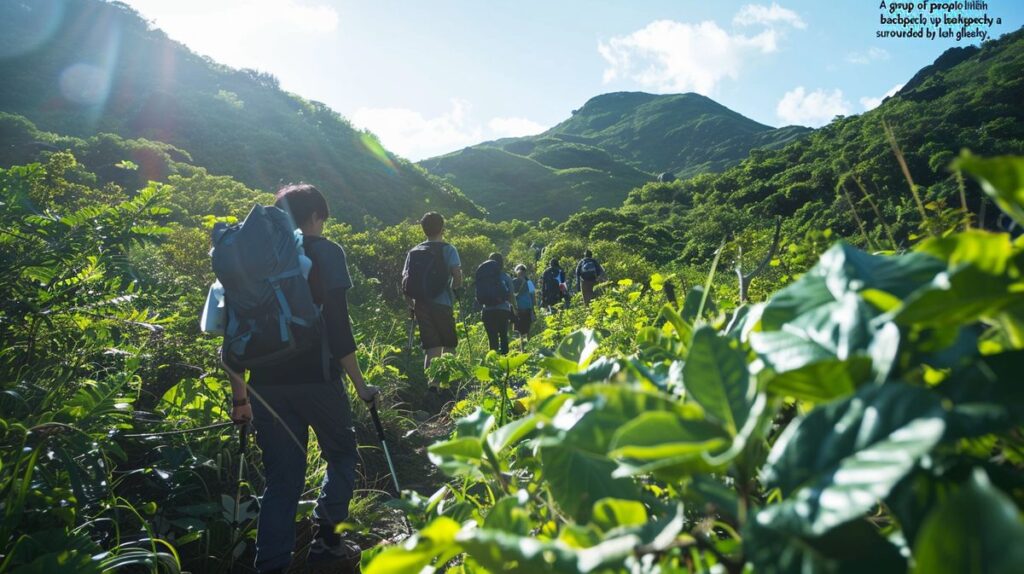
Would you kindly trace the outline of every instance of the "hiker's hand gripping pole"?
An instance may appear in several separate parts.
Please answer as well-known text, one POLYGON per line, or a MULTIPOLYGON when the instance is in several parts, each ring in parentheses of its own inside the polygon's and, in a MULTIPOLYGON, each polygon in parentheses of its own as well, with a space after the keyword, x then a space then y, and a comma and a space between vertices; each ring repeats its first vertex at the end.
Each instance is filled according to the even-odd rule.
POLYGON ((398 481, 394 466, 386 440, 383 427, 380 420, 376 404, 371 402, 369 406, 371 417, 373 422, 379 439, 381 443, 397 494, 400 498, 402 492, 398 481))

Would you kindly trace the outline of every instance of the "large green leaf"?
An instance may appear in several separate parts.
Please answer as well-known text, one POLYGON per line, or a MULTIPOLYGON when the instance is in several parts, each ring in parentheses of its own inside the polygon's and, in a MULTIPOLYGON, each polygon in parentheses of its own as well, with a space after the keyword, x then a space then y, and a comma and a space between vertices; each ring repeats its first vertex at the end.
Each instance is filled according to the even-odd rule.
POLYGON ((585 522, 589 517, 593 503, 603 498, 616 498, 636 500, 639 496, 639 490, 630 478, 613 478, 612 474, 617 464, 606 457, 555 441, 543 443, 539 451, 546 485, 561 509, 580 522, 585 522))
POLYGON ((1019 384, 1021 372, 1024 367, 1024 351, 1015 351, 980 358, 968 366, 956 370, 935 389, 953 402, 954 406, 948 416, 947 440, 977 436, 1000 431, 1024 423, 1024 385, 1019 384))
POLYGON ((819 537, 796 536, 762 525, 755 521, 749 521, 743 531, 743 547, 747 558, 758 574, 796 574, 817 573, 840 574, 905 574, 907 567, 906 559, 900 555, 900 550, 880 535, 876 528, 865 520, 857 520, 845 524, 819 537))
POLYGON ((617 572, 630 571, 635 562, 634 554, 641 545, 650 552, 664 551, 678 538, 684 525, 683 511, 680 505, 674 514, 637 528, 613 530, 608 537, 593 545, 585 548, 575 548, 562 541, 543 541, 533 536, 521 536, 506 532, 487 529, 464 529, 457 539, 471 557, 492 572, 505 572, 519 574, 539 574, 544 573, 571 574, 595 572, 617 572))
POLYGON ((1024 572, 1024 525, 1020 517, 1020 511, 1011 499, 994 487, 983 470, 976 469, 966 484, 933 511, 925 521, 914 545, 915 571, 928 574, 963 573, 977 574, 990 573, 1008 574, 1024 572))
POLYGON ((980 317, 992 317, 1023 299, 1021 291, 1024 286, 1005 276, 989 274, 974 266, 966 265, 946 273, 939 274, 928 288, 915 293, 896 314, 895 320, 902 325, 914 324, 933 327, 958 327, 973 321, 980 317))
POLYGON ((768 506, 757 514, 759 524, 794 534, 818 536, 841 524, 859 517, 888 495, 891 490, 941 439, 945 430, 944 412, 938 396, 933 392, 901 383, 889 383, 884 385, 863 387, 854 397, 818 408, 786 429, 772 450, 761 477, 769 488, 779 488, 785 498, 783 502, 768 506))
POLYGON ((756 395, 756 385, 748 371, 744 353, 738 347, 738 342, 731 338, 721 337, 710 327, 704 327, 696 331, 690 351, 683 369, 683 381, 689 397, 702 406, 708 415, 721 424, 732 435, 736 435, 746 422, 756 395))
POLYGON ((1010 236, 1005 233, 996 233, 975 229, 970 229, 950 236, 929 238, 914 248, 916 252, 930 254, 946 262, 950 268, 965 264, 970 264, 987 273, 998 275, 1004 274, 1014 252, 1010 236))
POLYGON ((870 378, 872 362, 868 357, 855 357, 847 360, 831 359, 822 360, 807 364, 799 368, 774 375, 768 380, 766 388, 770 393, 784 397, 790 397, 800 400, 815 403, 826 402, 848 396, 858 387, 870 378))
POLYGON ((588 329, 581 329, 567 336, 559 345, 556 350, 557 356, 575 363, 582 368, 588 365, 599 344, 599 337, 595 331, 588 329))
POLYGON ((613 450, 608 454, 614 458, 625 458, 646 461, 689 455, 696 457, 704 453, 721 449, 731 443, 731 438, 719 427, 709 422, 683 419, 672 413, 666 412, 648 412, 625 424, 617 431, 610 446, 613 450))
POLYGON ((647 510, 643 504, 637 501, 606 498, 598 501, 593 505, 592 520, 601 530, 606 532, 616 528, 638 526, 646 524, 648 520, 647 510))
POLYGON ((1016 156, 1003 156, 991 158, 982 158, 965 153, 955 161, 954 166, 968 173, 979 181, 984 192, 992 198, 1002 210, 1012 217, 1020 224, 1024 225, 1024 158, 1016 156))
POLYGON ((439 517, 401 544, 389 548, 374 558, 365 570, 365 574, 419 574, 421 570, 437 560, 437 564, 442 564, 461 551, 455 539, 460 529, 459 523, 447 517, 439 517))
POLYGON ((833 301, 841 300, 845 294, 873 290, 887 293, 899 299, 903 299, 945 269, 945 263, 927 254, 914 253, 896 256, 870 255, 843 242, 839 242, 823 254, 818 264, 798 280, 775 294, 766 304, 761 318, 762 329, 770 331, 782 330, 785 324, 810 311, 833 301))

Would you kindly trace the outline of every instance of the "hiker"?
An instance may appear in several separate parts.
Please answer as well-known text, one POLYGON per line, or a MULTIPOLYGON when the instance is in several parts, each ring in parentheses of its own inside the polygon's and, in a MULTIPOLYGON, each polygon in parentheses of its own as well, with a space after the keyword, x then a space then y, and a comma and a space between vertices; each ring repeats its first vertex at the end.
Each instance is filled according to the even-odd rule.
MULTIPOLYGON (((230 338, 235 311, 229 306, 222 362, 231 383, 233 398, 232 419, 237 422, 252 421, 264 464, 266 483, 261 502, 257 533, 255 566, 259 573, 285 572, 290 565, 295 539, 295 515, 306 484, 307 442, 312 426, 328 468, 313 515, 318 527, 306 561, 311 564, 337 563, 354 569, 359 563, 361 549, 355 542, 335 532, 335 527, 347 519, 355 485, 358 454, 349 400, 343 381, 343 373, 351 380, 360 399, 373 405, 380 391, 364 381, 357 359, 346 294, 352 284, 343 247, 320 236, 330 213, 324 196, 311 184, 288 185, 276 193, 275 216, 291 219, 301 232, 302 251, 311 262, 306 296, 322 309, 318 340, 278 362, 250 368, 248 387, 243 378, 246 369, 238 364, 237 339, 230 338)), ((285 283, 290 279, 306 282, 298 273, 281 274, 271 278, 277 298, 271 297, 275 316, 280 313, 282 329, 294 310, 297 314, 300 301, 293 306, 278 304, 293 293, 292 288, 303 283, 285 283)), ((215 240, 214 267, 221 276, 215 251, 236 246, 245 238, 238 238, 232 244, 215 240)), ((256 344, 262 332, 252 331, 242 347, 251 344, 258 349, 266 347, 256 344)), ((226 283, 227 303, 232 302, 232 288, 226 283)), ((241 236, 246 224, 235 235, 241 236)))
POLYGON ((555 312, 555 305, 564 300, 567 306, 568 288, 566 284, 566 277, 557 258, 554 258, 549 261, 549 265, 542 274, 541 289, 542 305, 550 313, 555 312))
POLYGON ((508 332, 509 322, 516 312, 516 303, 513 294, 512 279, 503 271, 504 257, 499 253, 491 253, 488 259, 478 267, 475 276, 476 298, 483 307, 483 321, 490 348, 504 355, 508 353, 508 332))
POLYGON ((598 282, 607 279, 604 270, 598 261, 594 259, 592 250, 588 249, 584 252, 584 256, 578 263, 575 272, 576 283, 582 293, 584 306, 589 306, 590 301, 594 298, 594 287, 598 282))
POLYGON ((534 318, 534 306, 536 294, 536 287, 527 275, 527 268, 525 264, 520 264, 515 267, 516 277, 511 284, 518 310, 514 325, 521 338, 528 340, 531 326, 534 318))
MULTIPOLYGON (((427 240, 415 246, 408 252, 403 272, 402 288, 420 329, 421 344, 425 351, 424 370, 428 369, 432 360, 444 353, 453 353, 458 342, 453 309, 455 301, 454 291, 460 288, 463 280, 460 257, 455 247, 444 241, 445 219, 440 213, 428 212, 419 221, 427 240)), ((437 392, 438 388, 434 382, 428 380, 428 390, 437 392)))

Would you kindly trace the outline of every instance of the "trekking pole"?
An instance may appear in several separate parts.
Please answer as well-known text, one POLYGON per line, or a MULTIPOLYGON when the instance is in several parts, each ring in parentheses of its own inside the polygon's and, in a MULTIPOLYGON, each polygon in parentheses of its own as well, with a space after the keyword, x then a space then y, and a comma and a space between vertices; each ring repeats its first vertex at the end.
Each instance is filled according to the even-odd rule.
POLYGON ((236 545, 232 547, 231 556, 232 565, 235 558, 235 548, 240 540, 240 523, 239 519, 240 511, 241 492, 245 462, 245 456, 248 444, 250 427, 248 422, 244 422, 240 425, 239 432, 239 454, 238 472, 233 519, 233 540, 236 545))
POLYGON ((397 477, 394 466, 386 440, 383 427, 380 420, 377 408, 375 403, 370 403, 370 414, 383 449, 387 464, 389 468, 398 497, 400 498, 402 492, 397 477))

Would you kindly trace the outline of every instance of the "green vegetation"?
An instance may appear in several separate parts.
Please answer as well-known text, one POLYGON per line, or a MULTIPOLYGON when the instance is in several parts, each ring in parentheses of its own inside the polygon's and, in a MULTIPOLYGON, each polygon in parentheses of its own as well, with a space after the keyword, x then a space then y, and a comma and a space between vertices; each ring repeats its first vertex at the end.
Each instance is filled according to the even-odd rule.
MULTIPOLYGON (((975 49, 950 50, 876 110, 803 135, 800 129, 769 130, 700 97, 615 94, 596 98, 546 135, 487 143, 429 161, 455 168, 457 185, 486 187, 501 204, 487 221, 454 187, 391 155, 324 106, 281 92, 270 75, 222 68, 165 39, 124 6, 85 0, 67 7, 79 21, 122 29, 121 64, 105 106, 58 106, 53 82, 73 49, 88 54, 95 47, 63 28, 54 44, 0 63, 9 80, 0 87, 0 486, 0 572, 227 572, 252 562, 256 495, 264 486, 258 454, 240 465, 233 429, 213 425, 227 421, 230 389, 215 360, 219 340, 198 333, 198 315, 211 280, 208 232, 216 222, 236 222, 257 202, 269 203, 278 178, 311 180, 331 196, 336 217, 324 233, 345 247, 355 285, 349 297, 363 371, 384 392, 382 415, 404 492, 395 494, 364 408, 354 407, 362 461, 349 528, 365 547, 366 572, 730 572, 1014 572, 1023 570, 1024 400, 1018 375, 1024 363, 1024 240, 999 231, 998 220, 1024 225, 1023 30, 975 49), (405 251, 423 237, 413 218, 430 207, 449 214, 447 234, 470 271, 495 250, 529 266, 534 280, 552 256, 570 267, 589 246, 612 278, 592 305, 541 316, 529 341, 515 341, 508 357, 489 352, 470 284, 458 304, 458 352, 434 361, 431 374, 455 399, 444 405, 425 391, 421 351, 407 344, 406 311, 398 286, 405 251), (650 182, 662 163, 716 171, 673 182, 650 182), (733 272, 747 273, 768 260, 742 305, 733 272), (164 83, 150 64, 157 52, 174 56, 173 84, 164 83), (241 492, 241 524, 232 524, 235 492, 241 492), (781 244, 772 248, 776 220, 781 220, 781 244), (402 513, 416 530, 403 539, 402 513), (699 144, 709 131, 730 137, 699 144)), ((16 41, 28 2, 4 7, 0 42, 16 41)), ((314 447, 306 489, 313 492, 326 472, 314 447)), ((310 503, 302 501, 297 519, 301 541, 309 531, 310 503)))
POLYGON ((324 104, 282 91, 273 75, 248 69, 234 70, 200 56, 154 29, 126 4, 87 0, 60 3, 59 25, 48 42, 33 50, 13 49, 34 45, 32 39, 53 7, 46 3, 5 3, 0 10, 0 40, 15 57, 0 59, 0 110, 23 116, 44 130, 85 138, 101 132, 158 141, 189 151, 191 159, 214 174, 230 175, 254 189, 275 190, 281 182, 306 181, 321 187, 342 220, 361 227, 366 217, 392 224, 431 208, 478 214, 477 208, 455 189, 385 150, 371 133, 354 130, 347 121, 324 104), (94 66, 77 75, 66 76, 74 65, 84 62, 94 66), (80 84, 67 83, 77 77, 80 84))
MULTIPOLYGON (((430 496, 413 494, 398 505, 410 515, 419 533, 371 560, 367 573, 416 572, 431 566, 454 572, 782 572, 1009 572, 1024 568, 1021 481, 1024 477, 1020 431, 1024 406, 1016 372, 1024 363, 1024 298, 1019 291, 1024 246, 1007 235, 974 230, 926 239, 901 256, 871 255, 839 241, 810 271, 760 304, 737 307, 728 314, 708 313, 707 301, 677 307, 630 281, 621 281, 588 313, 568 312, 550 321, 543 352, 487 357, 474 373, 493 398, 455 407, 471 413, 455 422, 452 437, 429 447, 430 459, 452 479, 430 496), (560 339, 558 329, 578 321, 588 326, 560 339)), ((957 164, 981 180, 986 192, 1024 223, 1024 158, 980 159, 967 155, 957 164)))
POLYGON ((746 118, 698 94, 656 95, 641 93, 610 93, 593 98, 567 120, 540 135, 497 140, 419 162, 425 169, 451 182, 488 210, 493 219, 563 219, 581 210, 621 206, 625 191, 654 180, 657 173, 670 172, 682 177, 710 171, 720 171, 741 161, 754 147, 775 148, 794 139, 810 130, 795 126, 775 130, 746 118))

